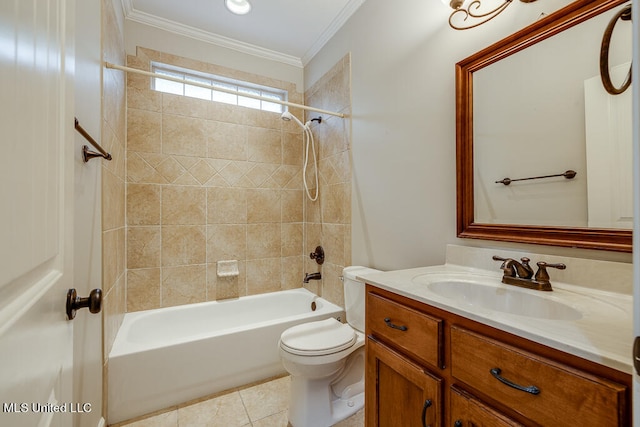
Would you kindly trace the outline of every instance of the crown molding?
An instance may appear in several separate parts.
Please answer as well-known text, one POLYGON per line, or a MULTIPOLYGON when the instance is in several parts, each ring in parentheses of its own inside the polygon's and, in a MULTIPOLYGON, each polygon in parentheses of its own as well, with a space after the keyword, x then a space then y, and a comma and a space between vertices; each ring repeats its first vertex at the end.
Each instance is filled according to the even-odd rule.
POLYGON ((340 13, 320 36, 307 52, 305 53, 301 59, 303 66, 306 66, 311 60, 338 31, 346 22, 366 0, 350 0, 345 6, 340 13))
POLYGON ((126 19, 184 36, 240 52, 297 67, 302 68, 307 64, 337 32, 357 9, 363 4, 366 0, 350 0, 347 4, 302 58, 292 56, 226 37, 149 14, 137 10, 133 7, 132 0, 121 0, 126 19))
POLYGON ((132 4, 132 0, 122 0, 123 6, 125 13, 125 19, 147 25, 176 34, 188 37, 205 42, 251 55, 279 62, 296 67, 302 68, 303 66, 300 58, 278 52, 247 43, 242 42, 213 33, 182 24, 139 11, 133 8, 132 4))

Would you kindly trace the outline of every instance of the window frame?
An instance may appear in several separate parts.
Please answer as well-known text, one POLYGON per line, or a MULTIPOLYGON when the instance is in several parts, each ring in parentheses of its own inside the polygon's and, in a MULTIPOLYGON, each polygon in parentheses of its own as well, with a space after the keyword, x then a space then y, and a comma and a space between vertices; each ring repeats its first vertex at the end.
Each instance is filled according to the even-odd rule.
POLYGON ((156 77, 151 78, 151 89, 155 91, 228 104, 265 111, 280 113, 286 112, 286 106, 278 102, 288 102, 288 91, 283 89, 271 87, 254 83, 203 72, 158 62, 151 62, 151 71, 155 74, 164 74, 171 77, 182 79, 184 83, 181 83, 156 77), (273 97, 274 102, 242 96, 243 92, 266 97, 273 97), (210 89, 188 84, 189 80, 212 86, 210 89), (214 90, 216 86, 223 87, 237 92, 233 94, 214 90), (165 87, 158 87, 160 81, 165 87))

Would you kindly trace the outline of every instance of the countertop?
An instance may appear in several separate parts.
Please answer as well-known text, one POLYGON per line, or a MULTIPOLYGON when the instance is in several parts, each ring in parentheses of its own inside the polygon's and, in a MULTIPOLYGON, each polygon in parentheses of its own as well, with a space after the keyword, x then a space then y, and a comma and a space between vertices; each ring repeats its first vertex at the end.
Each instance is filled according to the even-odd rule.
POLYGON ((357 277, 369 284, 456 314, 533 341, 627 373, 632 374, 633 308, 631 295, 603 291, 552 281, 553 291, 547 292, 524 289, 501 283, 501 273, 456 265, 446 264, 438 266, 365 274, 357 277), (435 293, 429 288, 429 284, 444 280, 475 282, 495 286, 498 293, 506 289, 529 293, 567 305, 580 312, 582 316, 576 319, 554 320, 492 310, 474 305, 461 298, 450 298, 435 293))

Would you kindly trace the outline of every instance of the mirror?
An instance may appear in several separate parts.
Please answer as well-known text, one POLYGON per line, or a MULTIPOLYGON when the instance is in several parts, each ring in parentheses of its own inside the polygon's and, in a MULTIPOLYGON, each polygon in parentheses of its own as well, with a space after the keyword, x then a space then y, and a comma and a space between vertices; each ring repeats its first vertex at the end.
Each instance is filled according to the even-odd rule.
MULTIPOLYGON (((631 90, 616 96, 606 94, 599 77, 600 45, 604 31, 612 18, 629 0, 587 0, 575 2, 456 64, 457 132, 457 227, 458 237, 631 252, 632 202, 631 127, 631 90), (550 175, 559 176, 537 179, 530 178, 550 175)), ((622 83, 629 69, 631 54, 631 23, 619 21, 613 34, 609 58, 615 83, 622 83)))

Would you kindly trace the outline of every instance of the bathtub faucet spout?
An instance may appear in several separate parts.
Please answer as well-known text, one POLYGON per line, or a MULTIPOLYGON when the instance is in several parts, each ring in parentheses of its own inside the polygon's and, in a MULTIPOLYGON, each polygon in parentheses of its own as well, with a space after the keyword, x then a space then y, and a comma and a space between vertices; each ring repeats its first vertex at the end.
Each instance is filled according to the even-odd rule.
POLYGON ((309 283, 310 280, 320 280, 321 278, 321 273, 319 272, 315 272, 317 273, 307 273, 305 274, 305 278, 303 279, 303 283, 309 283))

